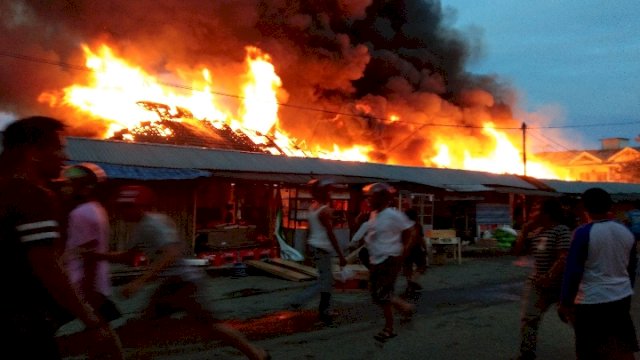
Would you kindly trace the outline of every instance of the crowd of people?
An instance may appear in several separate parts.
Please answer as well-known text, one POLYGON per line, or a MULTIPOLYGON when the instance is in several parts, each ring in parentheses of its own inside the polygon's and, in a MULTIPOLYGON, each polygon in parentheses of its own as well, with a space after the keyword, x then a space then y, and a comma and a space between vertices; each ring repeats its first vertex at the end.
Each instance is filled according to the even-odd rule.
POLYGON ((95 309, 70 280, 62 260, 67 236, 67 220, 60 197, 51 188, 52 181, 58 178, 67 159, 64 149, 64 125, 61 121, 46 117, 30 117, 13 122, 5 128, 2 141, 3 150, 0 156, 0 238, 4 247, 9 250, 5 261, 1 262, 0 271, 4 286, 11 292, 4 297, 2 309, 2 348, 9 353, 32 359, 56 359, 61 357, 55 337, 56 328, 75 317, 84 323, 89 337, 93 340, 87 351, 95 358, 122 359, 123 355, 120 340, 105 318, 95 309))
POLYGON ((124 359, 125 355, 120 339, 109 323, 122 315, 111 298, 109 262, 129 263, 142 253, 151 261, 143 274, 121 288, 121 296, 131 297, 150 281, 160 281, 160 286, 150 299, 145 316, 151 319, 169 316, 178 311, 186 312, 188 316, 207 328, 211 334, 244 353, 249 359, 260 360, 271 358, 268 352, 250 342, 237 330, 216 320, 215 313, 200 301, 201 282, 206 274, 184 264, 184 242, 178 237, 175 225, 168 216, 154 212, 155 196, 148 188, 141 186, 125 186, 118 190, 114 200, 125 221, 135 224, 128 248, 115 253, 109 249, 109 220, 100 198, 100 187, 106 175, 99 166, 89 163, 64 166, 68 160, 64 150, 64 124, 56 119, 38 116, 15 120, 4 129, 0 159, 0 239, 9 252, 1 268, 2 278, 10 292, 2 309, 2 351, 27 359, 62 359, 55 336, 58 328, 74 319, 82 321, 89 341, 84 352, 91 359, 124 359))
POLYGON ((522 297, 519 360, 536 359, 536 352, 538 328, 544 314, 554 305, 561 320, 574 328, 576 355, 578 359, 634 359, 634 354, 639 350, 635 329, 630 313, 630 305, 637 265, 637 241, 632 233, 630 225, 613 218, 610 212, 613 203, 610 194, 599 188, 591 188, 584 192, 581 198, 586 217, 583 223, 571 228, 572 220, 567 218, 559 201, 553 197, 535 204, 531 210, 530 220, 524 224, 512 249, 515 255, 533 257, 533 269, 526 281, 522 297))
MULTIPOLYGON (((1 276, 10 292, 2 309, 3 345, 5 350, 25 358, 62 359, 55 335, 60 326, 74 319, 82 321, 90 341, 85 350, 91 359, 122 359, 126 356, 120 340, 110 322, 123 316, 112 298, 110 263, 129 263, 142 253, 150 261, 142 274, 120 288, 120 295, 126 298, 133 296, 151 282, 159 283, 142 317, 150 321, 182 312, 213 335, 239 350, 250 359, 270 359, 269 353, 249 340, 239 331, 218 321, 202 293, 206 272, 184 262, 185 245, 170 217, 156 211, 157 196, 146 186, 132 185, 120 187, 112 198, 120 217, 134 225, 126 250, 114 251, 109 248, 109 217, 101 201, 106 174, 97 164, 85 163, 65 166, 68 160, 64 151, 64 124, 57 119, 35 116, 14 121, 4 129, 0 158, 0 240, 10 253, 1 264, 1 276)), ((522 297, 520 359, 535 359, 538 328, 544 314, 557 304, 557 315, 574 328, 577 359, 632 359, 639 349, 630 310, 637 264, 638 212, 629 212, 629 222, 622 222, 609 216, 612 203, 610 195, 602 189, 592 187, 581 195, 587 221, 575 228, 565 221, 562 206, 556 199, 547 199, 534 206, 513 247, 514 255, 532 257, 534 266, 526 281, 522 297)), ((369 271, 370 299, 381 308, 383 326, 373 337, 381 343, 397 337, 395 312, 408 321, 416 310, 415 294, 423 290, 417 278, 427 269, 427 251, 422 227, 413 208, 404 212, 393 206, 395 189, 387 183, 373 183, 362 188, 369 204, 349 245, 369 271), (399 275, 406 276, 405 297, 395 294, 399 275)), ((350 258, 345 253, 349 248, 339 243, 333 230, 331 200, 333 182, 327 179, 315 179, 308 184, 313 200, 308 213, 309 232, 308 243, 318 274, 318 280, 290 301, 290 307, 298 309, 319 293, 318 319, 327 325, 333 325, 331 304, 334 258, 340 268, 346 266, 350 258)))

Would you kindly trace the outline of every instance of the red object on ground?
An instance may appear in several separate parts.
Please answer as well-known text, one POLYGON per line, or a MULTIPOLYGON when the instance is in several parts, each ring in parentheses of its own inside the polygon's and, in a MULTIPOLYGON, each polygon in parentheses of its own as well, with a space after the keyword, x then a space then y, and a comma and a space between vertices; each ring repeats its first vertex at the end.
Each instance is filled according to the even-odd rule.
POLYGON ((133 260, 133 264, 131 264, 135 267, 146 265, 148 265, 148 259, 144 253, 138 253, 140 254, 136 254, 133 260))
POLYGON ((256 260, 268 259, 274 257, 272 256, 272 252, 273 252, 271 248, 258 248, 256 252, 256 260))
POLYGON ((238 258, 238 252, 236 251, 223 251, 218 254, 221 258, 222 265, 231 264, 237 262, 238 258))
POLYGON ((239 251, 239 260, 241 261, 248 260, 252 260, 256 259, 256 253, 257 253, 256 249, 244 249, 239 251))
POLYGON ((279 258, 279 251, 278 247, 254 247, 256 248, 251 248, 235 250, 222 250, 203 252, 200 253, 196 256, 201 259, 207 259, 210 265, 219 267, 220 266, 230 265, 247 260, 261 260, 273 258, 279 258))

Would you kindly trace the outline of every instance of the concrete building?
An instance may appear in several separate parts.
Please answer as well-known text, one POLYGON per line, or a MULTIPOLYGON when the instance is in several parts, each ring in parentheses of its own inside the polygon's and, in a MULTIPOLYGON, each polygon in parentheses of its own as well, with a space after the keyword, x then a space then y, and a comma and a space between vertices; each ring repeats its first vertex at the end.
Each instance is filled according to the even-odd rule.
POLYGON ((601 140, 601 148, 594 150, 576 150, 557 152, 548 152, 535 154, 537 158, 551 163, 556 166, 560 166, 566 169, 568 177, 574 180, 592 182, 610 182, 639 183, 640 181, 635 174, 625 170, 625 166, 636 163, 640 164, 640 147, 629 146, 629 138, 615 137, 617 138, 606 138, 601 140))

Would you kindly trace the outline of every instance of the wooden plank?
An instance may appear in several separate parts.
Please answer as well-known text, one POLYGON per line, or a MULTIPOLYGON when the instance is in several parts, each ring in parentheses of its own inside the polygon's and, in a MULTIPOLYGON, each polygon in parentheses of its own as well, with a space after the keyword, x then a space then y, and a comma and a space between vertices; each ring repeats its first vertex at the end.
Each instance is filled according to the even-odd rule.
POLYGON ((244 260, 246 264, 267 272, 285 279, 295 281, 300 281, 309 280, 314 278, 308 275, 288 269, 281 266, 268 263, 264 261, 258 260, 244 260))
POLYGON ((433 230, 428 230, 426 234, 426 237, 435 238, 454 238, 456 235, 456 230, 454 229, 441 229, 437 230, 431 229, 433 230))
POLYGON ((359 259, 359 253, 361 249, 365 247, 365 245, 362 245, 350 253, 345 256, 345 260, 346 259, 348 264, 350 264, 354 262, 359 259))
POLYGON ((290 269, 315 277, 318 277, 318 273, 317 269, 312 267, 297 263, 297 262, 279 258, 273 258, 268 260, 270 261, 268 262, 283 266, 290 269))

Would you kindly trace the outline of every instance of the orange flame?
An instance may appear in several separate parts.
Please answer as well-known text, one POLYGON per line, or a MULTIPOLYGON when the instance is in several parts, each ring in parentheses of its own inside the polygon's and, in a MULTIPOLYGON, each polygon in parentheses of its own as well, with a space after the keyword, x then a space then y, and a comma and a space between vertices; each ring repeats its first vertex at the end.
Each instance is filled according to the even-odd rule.
POLYGON ((244 100, 245 105, 243 119, 242 123, 244 127, 257 131, 264 134, 268 133, 278 120, 278 114, 277 90, 281 87, 282 83, 270 61, 270 56, 261 54, 260 50, 254 47, 248 47, 249 67, 250 75, 244 88, 244 100))
MULTIPOLYGON (((462 156, 454 159, 448 144, 442 143, 437 143, 437 155, 430 160, 441 167, 456 168, 497 173, 501 173, 524 174, 525 172, 521 150, 514 145, 504 132, 501 132, 496 129, 493 123, 488 122, 484 124, 483 133, 489 135, 494 141, 492 150, 486 155, 474 155, 466 148, 463 149, 462 156)), ((568 175, 560 170, 537 160, 533 158, 527 159, 526 168, 526 175, 539 178, 553 178, 555 179, 566 178, 568 175)))
MULTIPOLYGON (((179 106, 190 110, 196 117, 223 120, 227 117, 215 106, 210 90, 211 78, 208 69, 202 69, 201 73, 202 79, 193 81, 191 95, 181 95, 171 90, 171 87, 161 83, 142 69, 130 65, 124 60, 117 57, 107 45, 101 45, 96 53, 86 45, 82 45, 86 58, 86 66, 92 70, 90 78, 87 85, 73 85, 63 89, 62 104, 70 106, 104 120, 110 124, 108 131, 102 136, 111 137, 115 131, 133 126, 142 121, 158 120, 156 116, 138 105, 136 101, 143 100, 166 104, 174 108, 179 106), (196 90, 200 86, 200 91, 196 90)), ((56 97, 51 93, 44 93, 40 99, 56 97)))
MULTIPOLYGON (((177 86, 162 82, 155 76, 117 56, 109 46, 101 45, 95 51, 83 44, 82 49, 86 58, 86 66, 92 70, 85 84, 75 84, 63 89, 61 96, 52 91, 41 94, 39 101, 47 102, 52 106, 67 106, 104 120, 109 126, 103 137, 110 137, 117 131, 136 126, 142 121, 158 121, 157 115, 138 105, 138 101, 166 104, 175 113, 192 115, 195 119, 207 120, 217 127, 224 123, 236 131, 241 131, 258 145, 276 144, 268 150, 275 154, 285 154, 289 156, 308 156, 340 160, 371 161, 370 154, 377 149, 368 144, 353 144, 349 147, 332 144, 309 144, 290 137, 284 129, 280 128, 278 116, 279 100, 287 96, 269 55, 254 47, 246 47, 245 74, 239 74, 242 103, 237 110, 217 104, 213 91, 215 78, 205 66, 199 69, 179 69, 177 74, 170 74, 181 84, 190 84, 190 86, 177 86), (188 109, 180 113, 179 109, 188 109)), ((437 133, 432 134, 435 156, 423 156, 423 163, 432 166, 484 171, 499 173, 524 173, 521 150, 502 132, 490 122, 485 122, 483 132, 489 139, 475 142, 441 137, 437 133)), ((526 175, 544 178, 567 178, 561 171, 530 158, 527 163, 526 175)), ((387 117, 390 123, 402 121, 400 116, 391 112, 387 117)), ((172 136, 170 129, 164 128, 158 132, 164 136, 172 136)))

